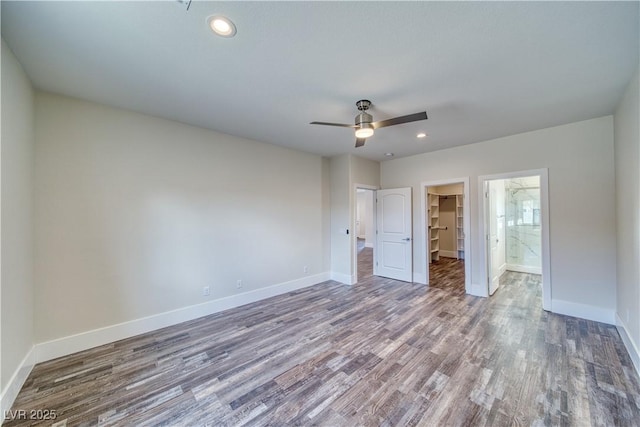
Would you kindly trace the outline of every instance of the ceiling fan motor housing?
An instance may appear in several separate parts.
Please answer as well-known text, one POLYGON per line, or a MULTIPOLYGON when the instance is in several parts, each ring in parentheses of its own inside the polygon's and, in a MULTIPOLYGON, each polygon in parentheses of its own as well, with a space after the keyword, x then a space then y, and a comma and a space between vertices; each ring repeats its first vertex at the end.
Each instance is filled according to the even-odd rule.
POLYGON ((359 127, 363 124, 368 124, 372 123, 372 115, 369 114, 365 112, 362 112, 355 117, 355 125, 359 127))
POLYGON ((370 124, 371 124, 373 120, 372 115, 365 112, 371 107, 371 101, 362 99, 356 102, 356 106, 361 113, 356 116, 355 121, 355 125, 359 128, 367 127, 365 128, 371 128, 370 124))

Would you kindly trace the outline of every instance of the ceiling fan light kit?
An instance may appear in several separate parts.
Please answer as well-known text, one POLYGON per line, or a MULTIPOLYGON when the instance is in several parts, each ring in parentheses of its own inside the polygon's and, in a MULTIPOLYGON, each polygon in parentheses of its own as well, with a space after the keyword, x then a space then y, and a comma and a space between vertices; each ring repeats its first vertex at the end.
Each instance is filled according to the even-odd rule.
POLYGON ((373 123, 373 116, 365 112, 371 107, 371 101, 367 100, 361 100, 355 103, 360 113, 355 118, 355 125, 325 122, 320 122, 314 121, 309 124, 313 124, 354 128, 355 130, 356 144, 356 148, 364 145, 366 138, 373 136, 374 130, 379 128, 422 120, 426 120, 427 116, 426 112, 422 112, 380 121, 373 123))
POLYGON ((356 128, 355 134, 356 138, 366 138, 371 137, 374 133, 374 129, 371 123, 361 123, 357 129, 356 128))

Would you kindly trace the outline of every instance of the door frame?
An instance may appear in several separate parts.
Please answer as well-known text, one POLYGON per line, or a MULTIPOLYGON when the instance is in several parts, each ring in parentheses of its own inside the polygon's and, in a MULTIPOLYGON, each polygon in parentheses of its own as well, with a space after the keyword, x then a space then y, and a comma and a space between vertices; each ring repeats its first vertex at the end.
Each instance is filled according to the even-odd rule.
POLYGON ((488 268, 489 256, 487 252, 486 235, 487 232, 486 225, 487 220, 485 191, 488 181, 504 179, 529 177, 530 176, 539 176, 540 180, 541 237, 542 303, 542 308, 546 311, 551 311, 552 307, 552 287, 550 269, 549 195, 548 180, 548 168, 537 169, 478 176, 478 196, 479 218, 478 222, 479 230, 479 236, 482 240, 482 244, 479 244, 481 264, 481 272, 480 276, 483 281, 481 288, 487 293, 483 296, 488 296, 489 292, 489 287, 490 273, 488 268))
MULTIPOLYGON (((377 224, 376 193, 379 187, 370 185, 353 183, 352 196, 354 201, 351 215, 352 219, 351 229, 354 231, 351 235, 351 245, 352 249, 351 254, 351 268, 352 284, 356 284, 358 281, 357 236, 355 232, 356 228, 357 214, 357 190, 360 189, 369 190, 373 192, 373 222, 374 226, 377 224)), ((377 244, 374 242, 373 253, 373 275, 377 275, 377 268, 376 264, 377 256, 377 244)), ((376 242, 377 240, 377 229, 376 231, 376 242)))
POLYGON ((469 196, 470 190, 469 186, 470 178, 466 177, 445 179, 421 182, 420 186, 421 200, 420 210, 421 212, 421 220, 418 226, 418 234, 422 236, 423 242, 421 246, 422 252, 420 263, 424 272, 422 276, 418 274, 414 273, 414 280, 415 282, 429 285, 429 264, 426 257, 430 256, 429 249, 430 239, 428 235, 428 227, 426 227, 426 194, 428 187, 463 183, 463 227, 464 237, 465 289, 465 293, 475 295, 471 283, 471 250, 470 237, 471 233, 470 224, 471 224, 470 217, 469 196))

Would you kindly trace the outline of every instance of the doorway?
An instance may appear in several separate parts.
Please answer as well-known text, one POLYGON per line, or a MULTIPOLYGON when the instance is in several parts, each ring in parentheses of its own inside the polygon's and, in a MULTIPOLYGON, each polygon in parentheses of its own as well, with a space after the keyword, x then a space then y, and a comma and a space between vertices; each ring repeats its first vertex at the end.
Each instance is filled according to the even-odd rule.
POLYGON ((374 249, 376 236, 375 223, 375 190, 368 188, 356 188, 356 202, 354 235, 356 240, 356 256, 355 283, 359 281, 365 280, 374 275, 374 249))
POLYGON ((420 261, 424 274, 419 282, 425 284, 455 288, 462 293, 474 294, 471 283, 471 258, 469 209, 468 205, 469 195, 469 177, 425 182, 421 183, 421 206, 422 220, 420 226, 420 233, 423 237, 422 248, 422 255, 420 261))
POLYGON ((480 177, 482 224, 486 244, 483 248, 485 262, 484 267, 487 290, 487 295, 492 295, 498 290, 507 272, 541 275, 543 308, 548 311, 551 306, 551 287, 549 269, 548 206, 548 186, 547 174, 546 170, 525 171, 507 174, 480 177))
POLYGON ((351 279, 350 284, 358 283, 363 277, 380 276, 402 281, 413 282, 412 191, 411 187, 379 190, 371 186, 354 184, 354 201, 352 205, 352 230, 350 242, 352 247, 351 268, 351 279), (367 227, 370 233, 372 248, 367 248, 367 227), (363 208, 358 212, 358 200, 359 196, 363 201, 363 208))

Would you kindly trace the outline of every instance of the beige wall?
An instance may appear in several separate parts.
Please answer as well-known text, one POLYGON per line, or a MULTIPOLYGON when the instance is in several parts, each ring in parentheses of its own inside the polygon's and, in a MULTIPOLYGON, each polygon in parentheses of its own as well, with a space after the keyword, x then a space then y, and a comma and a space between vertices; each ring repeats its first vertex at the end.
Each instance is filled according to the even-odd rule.
POLYGON ((35 218, 36 252, 36 334, 39 342, 75 334, 278 284, 324 272, 327 253, 322 229, 327 226, 326 170, 321 157, 126 111, 45 93, 36 94, 36 214, 35 218), (202 297, 203 286, 210 286, 211 296, 202 297), (242 280, 243 288, 236 288, 237 280, 242 280))
POLYGON ((0 330, 0 384, 3 398, 11 378, 16 374, 23 361, 34 345, 33 320, 33 210, 32 205, 33 193, 32 188, 34 135, 34 107, 33 92, 29 80, 3 39, 2 43, 1 98, 2 106, 1 147, 1 267, 0 308, 1 325, 0 330))
POLYGON ((614 124, 615 140, 617 235, 617 315, 635 346, 635 360, 637 368, 640 372, 640 359, 638 355, 640 343, 640 119, 639 96, 640 88, 638 71, 636 71, 615 114, 614 124))
POLYGON ((355 156, 350 156, 351 162, 351 181, 352 185, 356 184, 360 184, 378 187, 380 184, 380 164, 379 162, 366 159, 355 156))
MULTIPOLYGON (((549 173, 552 298, 559 304, 594 313, 594 317, 612 320, 616 302, 615 293, 615 241, 615 218, 611 211, 615 198, 613 156, 613 118, 609 116, 599 118, 410 157, 386 161, 381 164, 381 179, 383 188, 414 186, 414 218, 420 218, 419 188, 421 182, 470 176, 469 212, 471 220, 471 242, 472 258, 467 260, 471 265, 472 283, 478 286, 483 281, 480 248, 483 240, 479 233, 478 176, 544 168, 548 168, 549 173)), ((423 242, 414 219, 414 270, 424 275, 419 259, 423 242)))
POLYGON ((322 158, 321 168, 322 174, 322 236, 323 246, 322 271, 331 272, 331 241, 330 237, 331 231, 331 187, 330 164, 329 158, 322 158))
POLYGON ((350 250, 349 248, 350 236, 346 234, 345 230, 351 228, 350 221, 350 184, 351 166, 350 155, 341 155, 330 158, 331 206, 331 232, 330 236, 331 244, 331 271, 334 279, 344 283, 348 283, 350 275, 350 250))

